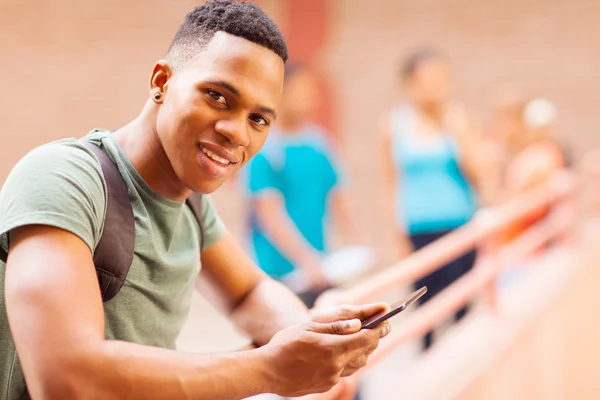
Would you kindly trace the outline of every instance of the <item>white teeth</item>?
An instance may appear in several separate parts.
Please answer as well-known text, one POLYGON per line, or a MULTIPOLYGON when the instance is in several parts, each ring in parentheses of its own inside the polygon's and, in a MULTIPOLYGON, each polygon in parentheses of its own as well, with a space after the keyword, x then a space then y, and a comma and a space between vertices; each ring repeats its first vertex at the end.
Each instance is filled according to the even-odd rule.
POLYGON ((220 157, 215 154, 211 151, 203 147, 202 146, 202 151, 213 160, 223 164, 226 165, 230 164, 230 161, 220 157))

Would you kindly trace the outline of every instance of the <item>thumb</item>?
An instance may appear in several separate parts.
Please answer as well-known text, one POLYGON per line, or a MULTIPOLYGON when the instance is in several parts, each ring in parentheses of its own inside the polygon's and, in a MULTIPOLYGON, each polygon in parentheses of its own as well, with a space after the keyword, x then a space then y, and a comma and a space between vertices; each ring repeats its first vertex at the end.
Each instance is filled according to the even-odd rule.
POLYGON ((330 323, 310 323, 307 330, 317 333, 321 333, 335 335, 341 335, 352 334, 361 330, 362 324, 359 319, 353 319, 349 320, 343 320, 330 323))

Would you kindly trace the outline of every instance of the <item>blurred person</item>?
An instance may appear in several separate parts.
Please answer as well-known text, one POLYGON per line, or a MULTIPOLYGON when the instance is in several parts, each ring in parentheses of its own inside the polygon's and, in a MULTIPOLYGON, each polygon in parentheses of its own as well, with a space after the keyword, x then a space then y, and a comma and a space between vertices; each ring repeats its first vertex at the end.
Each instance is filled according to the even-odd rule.
MULTIPOLYGON (((359 236, 357 225, 349 210, 347 199, 341 180, 339 164, 328 142, 328 135, 324 128, 311 120, 319 104, 318 89, 315 74, 304 64, 288 64, 285 69, 285 83, 278 118, 265 145, 248 166, 246 181, 250 197, 249 209, 250 237, 253 251, 258 265, 271 277, 285 284, 294 290, 307 307, 312 308, 320 294, 332 287, 322 265, 323 258, 328 252, 327 235, 330 213, 339 231, 345 234, 346 242, 357 243, 359 236)), ((340 392, 339 399, 360 399, 358 385, 340 392)))
POLYGON ((557 113, 555 105, 549 100, 545 98, 533 98, 524 105, 522 114, 523 128, 523 134, 511 141, 511 148, 513 156, 508 165, 506 173, 506 186, 509 193, 525 190, 546 179, 552 171, 567 165, 568 161, 565 148, 558 141, 556 133, 557 113))
MULTIPOLYGON (((495 95, 492 104, 492 113, 488 126, 488 132, 501 161, 499 170, 498 189, 496 195, 496 202, 503 201, 520 191, 519 187, 531 186, 531 184, 523 185, 520 180, 531 180, 527 171, 528 167, 519 160, 529 159, 528 155, 541 154, 552 164, 570 165, 569 149, 558 140, 556 132, 557 126, 557 110, 555 105, 547 99, 542 97, 532 97, 527 95, 515 85, 503 86, 495 95)), ((534 170, 539 168, 539 164, 534 163, 529 166, 534 170)), ((532 156, 531 160, 539 158, 532 156)))
POLYGON ((180 398, 241 399, 265 392, 292 397, 326 391, 364 365, 380 339, 390 331, 387 323, 373 330, 360 330, 360 320, 389 307, 384 304, 335 308, 311 313, 291 291, 271 279, 255 266, 224 226, 208 196, 260 150, 275 119, 282 89, 287 47, 277 27, 255 4, 230 0, 212 0, 191 10, 180 26, 164 58, 155 63, 149 80, 148 97, 139 116, 114 132, 94 130, 84 139, 67 138, 40 146, 17 162, 0 193, 0 398, 11 400, 30 398, 74 399, 103 398, 175 399, 180 398), (104 303, 93 257, 105 226, 108 181, 97 154, 109 157, 125 187, 135 218, 135 252, 124 284, 116 296, 104 303), (247 349, 223 354, 185 354, 175 351, 175 341, 188 314, 194 284, 210 288, 232 322, 253 341, 247 349), (200 224, 185 202, 194 192, 203 194, 200 224))
MULTIPOLYGON (((500 204, 515 198, 544 183, 554 174, 569 165, 568 151, 557 139, 556 130, 558 113, 555 105, 544 97, 530 97, 514 86, 502 87, 495 98, 492 107, 492 117, 490 121, 490 131, 497 139, 497 148, 502 149, 502 167, 496 193, 496 203, 500 204)), ((496 249, 513 241, 535 224, 548 216, 551 210, 567 212, 562 216, 568 216, 572 211, 566 203, 558 207, 541 207, 526 217, 510 225, 502 232, 492 238, 490 249, 496 249)), ((522 275, 525 267, 534 264, 532 257, 537 257, 546 246, 541 246, 523 259, 513 263, 512 268, 501 273, 498 282, 500 288, 506 287, 522 275)))
MULTIPOLYGON (((448 62, 441 54, 433 50, 425 49, 409 56, 402 68, 402 77, 409 103, 394 107, 383 119, 381 128, 383 132, 383 157, 386 169, 389 209, 393 211, 402 256, 409 250, 419 250, 470 221, 478 207, 477 189, 485 184, 485 170, 481 157, 481 146, 462 107, 453 100, 448 62)), ((472 268, 476 258, 476 251, 471 251, 414 283, 415 289, 426 285, 429 289, 428 293, 421 299, 421 303, 426 302, 472 268)), ((432 343, 432 331, 423 337, 423 346, 426 350, 432 343)), ((459 321, 466 313, 467 307, 456 312, 455 319, 459 321)))
POLYGON ((327 142, 325 129, 311 121, 318 103, 318 91, 315 77, 309 67, 299 64, 291 64, 286 67, 284 89, 278 119, 264 147, 251 162, 248 168, 247 185, 250 196, 250 233, 252 246, 258 265, 273 278, 285 283, 295 290, 309 308, 313 306, 317 297, 331 285, 322 266, 322 260, 327 251, 327 227, 331 213, 334 222, 345 235, 348 242, 358 241, 358 227, 350 213, 340 174, 340 166, 327 142))
MULTIPOLYGON (((518 135, 508 140, 511 157, 508 163, 503 180, 504 196, 508 199, 516 197, 548 181, 549 178, 569 164, 566 149, 558 142, 556 133, 557 115, 557 110, 554 104, 546 98, 538 97, 526 101, 523 106, 520 120, 522 127, 518 135)), ((522 220, 510 226, 500 238, 501 243, 509 243, 534 224, 550 213, 550 207, 543 207, 522 220)))

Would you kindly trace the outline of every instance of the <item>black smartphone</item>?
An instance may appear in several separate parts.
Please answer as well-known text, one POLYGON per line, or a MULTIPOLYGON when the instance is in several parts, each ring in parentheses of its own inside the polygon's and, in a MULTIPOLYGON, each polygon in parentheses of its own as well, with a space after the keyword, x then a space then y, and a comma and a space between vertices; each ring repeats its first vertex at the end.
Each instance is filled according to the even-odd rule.
POLYGON ((410 305, 424 295, 427 291, 427 287, 424 286, 412 293, 406 300, 397 302, 391 306, 391 310, 388 312, 381 312, 369 318, 362 322, 362 329, 372 329, 376 327, 383 322, 396 315, 404 310, 410 305))

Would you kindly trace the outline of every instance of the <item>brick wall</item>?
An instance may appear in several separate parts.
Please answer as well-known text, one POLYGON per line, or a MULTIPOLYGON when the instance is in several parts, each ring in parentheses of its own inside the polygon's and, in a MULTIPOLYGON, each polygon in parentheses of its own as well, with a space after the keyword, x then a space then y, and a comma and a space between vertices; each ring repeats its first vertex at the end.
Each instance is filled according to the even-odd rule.
MULTIPOLYGON (((496 84, 506 81, 522 81, 526 88, 553 98, 560 108, 562 135, 579 151, 600 143, 600 120, 596 117, 600 104, 597 94, 600 90, 600 1, 519 0, 373 0, 328 0, 329 25, 324 46, 317 59, 333 90, 337 123, 343 139, 343 148, 353 180, 351 184, 355 210, 373 237, 371 243, 391 257, 389 248, 392 238, 376 234, 386 217, 373 206, 371 201, 379 196, 376 142, 374 129, 376 119, 397 97, 395 74, 399 58, 416 45, 434 44, 449 54, 454 65, 458 95, 481 121, 484 117, 489 94, 496 84)), ((184 14, 197 2, 189 0, 86 0, 39 0, 34 3, 15 0, 0 0, 0 75, 2 79, 0 98, 0 184, 17 160, 33 146, 61 137, 83 135, 92 127, 117 128, 139 112, 147 95, 147 85, 153 62, 162 55, 184 14)), ((216 194, 217 202, 225 219, 238 235, 242 231, 240 201, 231 185, 216 194)), ((262 0, 276 18, 283 18, 282 5, 291 0, 262 0)))
POLYGON ((334 88, 341 134, 345 141, 343 147, 353 181, 354 207, 362 222, 374 236, 373 243, 390 258, 389 245, 393 239, 385 235, 375 235, 389 218, 382 209, 373 207, 373 201, 379 200, 379 156, 376 138, 376 123, 381 113, 403 97, 397 76, 399 63, 407 53, 420 46, 434 45, 447 54, 452 63, 457 96, 466 104, 475 120, 481 123, 485 121, 491 93, 499 85, 506 82, 520 82, 525 90, 550 97, 559 107, 561 137, 578 153, 592 146, 600 146, 600 121, 597 111, 600 107, 600 1, 590 0, 567 1, 563 0, 375 0, 333 0, 327 44, 321 51, 319 63, 330 79, 334 88))

